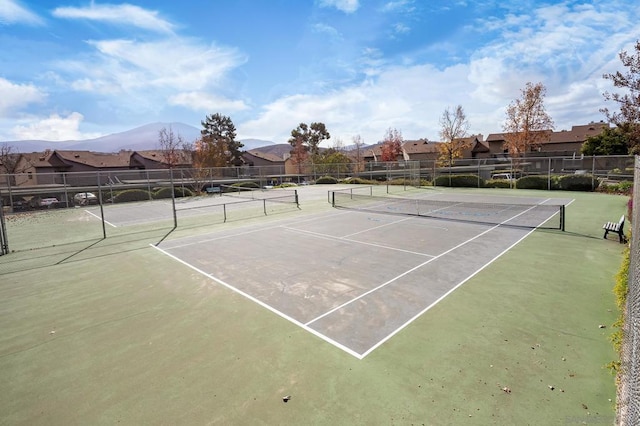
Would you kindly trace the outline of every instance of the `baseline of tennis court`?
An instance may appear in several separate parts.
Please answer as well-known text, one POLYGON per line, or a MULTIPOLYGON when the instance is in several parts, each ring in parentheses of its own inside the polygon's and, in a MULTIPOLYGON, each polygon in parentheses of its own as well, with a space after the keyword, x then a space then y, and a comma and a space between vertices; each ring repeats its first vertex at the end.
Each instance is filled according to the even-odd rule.
POLYGON ((336 209, 329 213, 270 223, 266 226, 255 226, 161 242, 157 249, 219 283, 233 290, 358 358, 362 359, 533 231, 529 229, 484 224, 336 209))

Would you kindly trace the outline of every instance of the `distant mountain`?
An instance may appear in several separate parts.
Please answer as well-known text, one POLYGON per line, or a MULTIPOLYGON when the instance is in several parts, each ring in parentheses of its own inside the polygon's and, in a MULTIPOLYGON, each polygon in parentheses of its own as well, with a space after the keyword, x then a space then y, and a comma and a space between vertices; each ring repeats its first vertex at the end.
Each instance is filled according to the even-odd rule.
POLYGON ((263 148, 267 149, 273 146, 278 146, 273 142, 264 140, 256 139, 240 139, 239 141, 243 143, 244 147, 243 146, 242 150, 247 151, 255 149, 263 149, 263 148))
MULTIPOLYGON (((171 129, 175 136, 179 136, 186 142, 192 142, 200 137, 200 129, 183 123, 158 123, 149 124, 126 131, 97 138, 78 141, 59 141, 29 140, 0 142, 12 147, 18 152, 40 152, 47 149, 54 150, 85 150, 99 152, 118 152, 122 150, 150 150, 158 148, 159 133, 162 128, 171 129)), ((273 145, 273 142, 255 139, 239 140, 246 146, 242 149, 248 150, 267 145, 273 145)))

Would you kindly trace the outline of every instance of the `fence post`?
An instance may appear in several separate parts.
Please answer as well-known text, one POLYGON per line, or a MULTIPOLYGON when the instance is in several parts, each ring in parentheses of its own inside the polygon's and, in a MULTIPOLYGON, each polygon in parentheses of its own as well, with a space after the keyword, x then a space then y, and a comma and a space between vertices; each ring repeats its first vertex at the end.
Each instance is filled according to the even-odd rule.
POLYGON ((103 235, 103 239, 107 239, 105 221, 103 204, 102 197, 102 191, 101 180, 100 171, 98 171, 96 175, 97 177, 97 181, 99 197, 100 214, 101 218, 103 235))
POLYGON ((592 174, 591 172, 592 178, 592 191, 596 189, 595 186, 596 177, 595 176, 595 158, 596 157, 592 156, 592 174))
POLYGON ((148 193, 149 200, 152 200, 152 196, 150 179, 149 172, 148 170, 145 170, 146 177, 147 181, 148 193))
POLYGON ((4 215, 4 206, 1 191, 0 194, 0 255, 8 254, 9 252, 8 240, 6 230, 4 215))

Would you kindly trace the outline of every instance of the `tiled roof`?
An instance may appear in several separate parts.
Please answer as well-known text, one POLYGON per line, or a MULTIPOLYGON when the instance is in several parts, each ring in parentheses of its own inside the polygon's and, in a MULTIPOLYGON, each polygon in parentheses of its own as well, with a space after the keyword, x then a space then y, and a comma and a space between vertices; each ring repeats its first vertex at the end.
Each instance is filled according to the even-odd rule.
POLYGON ((280 163, 284 161, 284 159, 274 154, 268 153, 263 152, 255 150, 249 150, 251 151, 247 151, 247 153, 255 157, 263 159, 267 161, 276 162, 280 163))
POLYGON ((403 145, 404 150, 408 155, 414 154, 431 153, 438 152, 438 147, 441 142, 428 141, 423 139, 419 140, 413 140, 405 141, 403 145))
POLYGON ((118 153, 101 153, 90 151, 71 151, 57 150, 53 152, 59 159, 66 163, 72 162, 97 168, 106 167, 128 167, 130 163, 131 151, 121 151, 118 153))
MULTIPOLYGON (((570 131, 563 130, 559 131, 551 132, 548 140, 542 141, 539 143, 544 144, 562 143, 579 142, 584 142, 588 137, 600 134, 604 128, 609 127, 608 123, 600 122, 593 122, 586 125, 574 125, 570 131)), ((487 138, 487 142, 500 142, 505 140, 505 133, 496 133, 494 134, 490 134, 487 138)))
MULTIPOLYGON (((164 151, 160 150, 138 150, 132 154, 136 154, 145 159, 161 163, 165 163, 165 156, 164 151)), ((185 165, 191 163, 188 153, 182 150, 176 150, 176 154, 178 159, 178 164, 185 165)))

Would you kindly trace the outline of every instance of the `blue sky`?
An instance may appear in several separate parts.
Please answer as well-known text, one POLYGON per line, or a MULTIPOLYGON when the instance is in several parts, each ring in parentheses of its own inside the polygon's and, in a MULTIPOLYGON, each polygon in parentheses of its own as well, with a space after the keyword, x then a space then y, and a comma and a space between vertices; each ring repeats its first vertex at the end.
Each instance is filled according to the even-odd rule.
POLYGON ((326 145, 349 145, 357 134, 369 145, 382 139, 388 128, 400 129, 404 138, 439 140, 439 119, 445 109, 461 104, 468 116, 471 133, 493 134, 502 130, 505 108, 528 82, 542 82, 547 88, 546 106, 558 130, 605 119, 598 110, 606 105, 601 94, 612 87, 601 75, 621 69, 618 53, 639 39, 640 4, 635 0, 582 1, 412 0, 218 0, 212 1, 132 0, 127 3, 78 0, 57 1, 0 0, 0 141, 36 139, 75 140, 101 136, 155 122, 181 122, 198 127, 207 114, 219 113, 232 117, 239 138, 259 138, 283 144, 299 122, 323 121, 333 138, 326 145))

